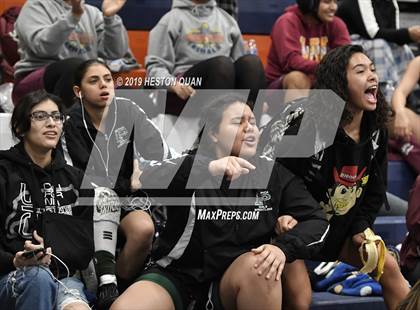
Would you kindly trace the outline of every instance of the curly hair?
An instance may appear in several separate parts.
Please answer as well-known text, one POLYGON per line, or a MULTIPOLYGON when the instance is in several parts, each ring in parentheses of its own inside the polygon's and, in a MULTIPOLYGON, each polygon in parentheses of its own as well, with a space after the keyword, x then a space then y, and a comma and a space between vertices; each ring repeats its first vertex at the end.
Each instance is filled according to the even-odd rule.
MULTIPOLYGON (((333 91, 347 103, 340 122, 341 127, 351 122, 353 118, 351 111, 348 109, 347 105, 349 102, 349 93, 347 75, 347 67, 352 56, 356 53, 362 53, 367 56, 363 48, 359 45, 345 45, 331 50, 322 60, 319 65, 315 74, 315 78, 316 80, 314 88, 317 89, 330 89, 333 91)), ((392 114, 391 110, 388 105, 383 94, 378 87, 377 98, 377 106, 374 112, 365 112, 372 115, 374 120, 374 124, 376 128, 385 128, 389 118, 392 114)))

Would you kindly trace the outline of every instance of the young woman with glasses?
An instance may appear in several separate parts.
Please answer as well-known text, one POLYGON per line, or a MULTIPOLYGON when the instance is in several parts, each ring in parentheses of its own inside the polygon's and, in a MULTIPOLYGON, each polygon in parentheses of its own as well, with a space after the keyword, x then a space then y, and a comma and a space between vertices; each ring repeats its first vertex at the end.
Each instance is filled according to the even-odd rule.
POLYGON ((12 133, 20 142, 8 150, 0 151, 0 304, 7 309, 47 309, 72 307, 72 309, 89 309, 84 292, 84 285, 78 278, 71 276, 75 272, 71 269, 65 278, 54 275, 49 268, 54 248, 44 247, 44 240, 35 229, 41 214, 48 212, 78 216, 86 209, 74 206, 78 196, 78 190, 82 175, 81 171, 66 164, 61 152, 55 150, 63 129, 64 116, 62 112, 63 107, 59 98, 42 90, 31 93, 23 98, 13 112, 11 122, 12 133), (56 276, 61 280, 56 280, 56 276))

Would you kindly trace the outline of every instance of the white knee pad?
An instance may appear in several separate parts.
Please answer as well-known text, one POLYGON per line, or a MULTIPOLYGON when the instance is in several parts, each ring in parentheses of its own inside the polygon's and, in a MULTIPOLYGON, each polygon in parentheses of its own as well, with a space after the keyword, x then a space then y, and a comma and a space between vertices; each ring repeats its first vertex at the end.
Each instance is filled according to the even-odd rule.
POLYGON ((94 225, 94 232, 95 252, 100 251, 107 251, 115 256, 115 251, 117 239, 117 231, 120 220, 121 206, 118 195, 111 189, 103 187, 95 188, 94 207, 93 217, 94 225))

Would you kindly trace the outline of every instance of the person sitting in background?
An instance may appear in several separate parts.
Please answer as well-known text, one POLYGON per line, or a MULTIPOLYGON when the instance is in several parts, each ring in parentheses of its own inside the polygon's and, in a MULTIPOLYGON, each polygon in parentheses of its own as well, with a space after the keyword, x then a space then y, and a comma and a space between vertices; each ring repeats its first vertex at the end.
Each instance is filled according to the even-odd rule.
MULTIPOLYGON (((138 192, 139 160, 163 160, 169 156, 168 148, 159 131, 142 110, 133 102, 127 99, 115 96, 114 84, 111 73, 106 64, 98 60, 88 60, 79 65, 75 71, 73 91, 78 100, 69 111, 62 142, 64 151, 69 163, 82 170, 98 186, 112 189, 121 197, 135 197, 144 193, 138 192)), ((118 208, 110 208, 106 205, 94 209, 95 261, 95 269, 99 280, 98 299, 99 309, 107 308, 118 295, 116 274, 121 279, 120 284, 129 283, 141 270, 151 247, 154 234, 154 224, 148 212, 147 198, 141 207, 136 208, 123 203, 123 211, 118 208), (126 241, 115 263, 115 255, 118 226, 126 241)), ((89 184, 82 183, 84 187, 91 188, 89 184)))
MULTIPOLYGON (((406 44, 414 42, 420 42, 420 25, 412 26, 408 28, 399 28, 399 9, 397 1, 393 0, 383 1, 385 0, 341 0, 337 12, 337 16, 341 17, 346 24, 349 30, 353 44, 361 45, 365 50, 367 54, 375 63, 377 72, 381 83, 389 83, 393 86, 397 85, 401 78, 407 65, 414 57, 410 49, 406 44)), ((390 95, 385 93, 389 101, 390 95)))
POLYGON ((407 141, 413 140, 415 143, 420 144, 420 116, 406 106, 408 95, 413 91, 420 81, 420 56, 418 56, 408 64, 407 68, 403 77, 398 86, 395 90, 391 100, 392 107, 395 113, 395 117, 391 127, 391 133, 395 138, 407 141))
POLYGON ((410 193, 408 210, 406 216, 406 222, 408 233, 402 245, 400 256, 401 258, 401 268, 404 275, 411 285, 413 285, 420 280, 420 254, 419 252, 420 238, 420 176, 419 174, 410 193))
POLYGON ((33 90, 44 88, 48 91, 61 97, 67 107, 73 103, 72 80, 74 69, 84 60, 100 57, 107 59, 115 59, 123 57, 128 49, 128 36, 121 19, 116 13, 122 8, 127 0, 103 0, 102 5, 102 12, 94 6, 87 4, 82 0, 35 0, 26 1, 15 24, 15 29, 18 39, 18 45, 21 58, 15 65, 15 83, 12 96, 15 106, 23 95, 33 90))
MULTIPOLYGON (((21 141, 9 150, 0 152, 0 302, 3 309, 35 309, 39 310, 52 309, 89 309, 84 291, 84 284, 78 277, 72 276, 75 270, 71 270, 57 281, 49 267, 53 270, 54 264, 50 264, 53 252, 58 255, 57 248, 45 247, 43 236, 48 241, 48 235, 42 236, 35 229, 40 217, 50 212, 75 216, 91 215, 84 207, 75 205, 78 195, 78 191, 83 175, 81 171, 66 164, 62 154, 56 148, 63 129, 64 116, 63 112, 64 108, 59 98, 41 90, 26 95, 14 109, 11 121, 12 134, 21 141)), ((74 252, 79 250, 77 244, 73 244, 74 252)), ((60 259, 69 264, 61 255, 60 259)), ((79 251, 78 256, 85 255, 79 251)))
MULTIPOLYGON (((215 0, 174 0, 171 9, 150 32, 148 51, 145 63, 148 77, 160 79, 170 79, 174 82, 166 88, 169 90, 164 120, 174 124, 182 110, 187 99, 195 93, 195 89, 251 89, 250 97, 253 102, 257 96, 259 89, 265 88, 264 70, 260 59, 255 55, 245 55, 245 49, 240 30, 235 19, 217 6, 215 0), (179 77, 192 78, 201 78, 201 85, 184 85, 179 81, 179 77)), ((192 128, 197 127, 200 110, 198 107, 196 112, 184 120, 185 130, 180 130, 178 138, 168 143, 180 152, 184 146, 175 144, 186 140, 190 131, 193 137, 191 144, 196 136, 196 132, 192 133, 192 128), (195 123, 191 118, 195 118, 195 123)))
POLYGON ((226 11, 229 14, 237 20, 238 20, 238 9, 237 0, 216 0, 217 3, 219 7, 226 11))
MULTIPOLYGON (((308 90, 313 86, 314 80, 314 73, 319 63, 328 51, 338 46, 349 44, 351 43, 349 34, 346 26, 341 19, 335 16, 337 8, 337 0, 297 0, 297 5, 289 6, 283 15, 278 18, 273 27, 271 34, 271 45, 265 70, 266 78, 270 88, 275 89, 297 89, 308 90)), ((294 92, 286 92, 284 101, 287 102, 307 94, 307 91, 302 91, 294 92)))

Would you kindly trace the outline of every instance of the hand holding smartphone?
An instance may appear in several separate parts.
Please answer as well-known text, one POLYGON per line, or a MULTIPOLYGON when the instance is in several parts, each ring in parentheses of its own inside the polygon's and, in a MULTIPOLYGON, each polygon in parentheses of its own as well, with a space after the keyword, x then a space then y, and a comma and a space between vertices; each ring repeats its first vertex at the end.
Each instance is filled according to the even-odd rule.
POLYGON ((45 249, 43 244, 44 244, 42 237, 39 236, 35 230, 33 234, 35 243, 29 240, 25 241, 24 247, 23 251, 17 252, 13 260, 13 265, 17 268, 27 266, 40 265, 44 265, 48 266, 51 261, 51 248, 49 247, 45 249))
POLYGON ((22 255, 25 259, 29 259, 35 257, 38 253, 43 252, 45 252, 44 248, 38 248, 38 249, 27 251, 25 250, 22 255))

